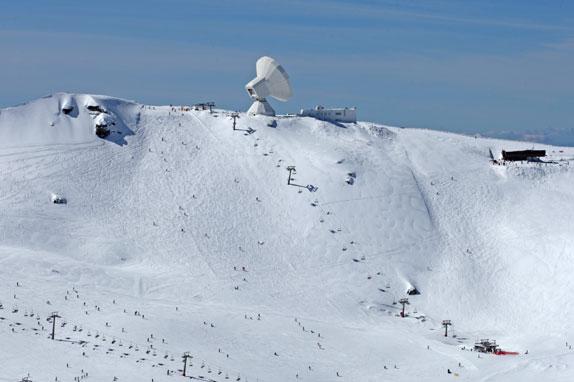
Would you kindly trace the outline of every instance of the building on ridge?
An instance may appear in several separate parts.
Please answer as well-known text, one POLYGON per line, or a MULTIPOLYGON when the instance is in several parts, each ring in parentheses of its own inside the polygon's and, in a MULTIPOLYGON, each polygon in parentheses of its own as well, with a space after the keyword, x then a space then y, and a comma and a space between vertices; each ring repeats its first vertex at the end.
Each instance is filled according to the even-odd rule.
POLYGON ((340 108, 326 108, 319 105, 312 109, 301 109, 299 116, 307 116, 315 118, 321 120, 337 122, 352 123, 357 123, 356 107, 348 108, 350 107, 340 108))

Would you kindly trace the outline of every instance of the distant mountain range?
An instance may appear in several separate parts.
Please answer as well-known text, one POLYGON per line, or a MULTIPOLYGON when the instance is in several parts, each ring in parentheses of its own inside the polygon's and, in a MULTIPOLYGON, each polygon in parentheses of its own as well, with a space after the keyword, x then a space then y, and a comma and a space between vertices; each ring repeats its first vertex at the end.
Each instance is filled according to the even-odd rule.
POLYGON ((503 139, 524 141, 529 142, 541 143, 559 146, 574 146, 574 128, 550 128, 546 129, 523 131, 515 131, 511 130, 507 131, 492 131, 482 134, 486 137, 490 137, 503 139))

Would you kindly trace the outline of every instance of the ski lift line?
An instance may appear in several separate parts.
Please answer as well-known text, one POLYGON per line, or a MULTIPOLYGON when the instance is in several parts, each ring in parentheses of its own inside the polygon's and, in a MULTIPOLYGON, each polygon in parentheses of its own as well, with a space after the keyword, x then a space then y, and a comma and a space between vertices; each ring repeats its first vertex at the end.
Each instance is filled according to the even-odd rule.
MULTIPOLYGON (((204 127, 208 128, 209 132, 218 140, 221 141, 221 139, 220 139, 201 121, 198 117, 193 114, 192 114, 204 127)), ((328 202, 324 204, 334 203, 338 201, 336 201, 334 202, 328 202)), ((325 211, 321 208, 320 208, 323 213, 325 211)), ((344 262, 340 262, 339 264, 344 264, 344 262)), ((338 242, 339 241, 341 240, 337 238, 338 242)), ((338 220, 337 218, 336 220, 338 220)), ((348 233, 347 231, 346 233, 348 233)))
MULTIPOLYGON (((195 114, 191 113, 191 114, 203 127, 207 129, 212 136, 221 143, 224 142, 211 130, 212 129, 208 126, 200 119, 195 114)), ((219 151, 225 155, 229 157, 228 152, 222 152, 221 150, 217 150, 219 151)), ((252 157, 257 157, 259 156, 255 154, 251 154, 252 157)), ((236 153, 239 151, 235 150, 236 153)))
MULTIPOLYGON (((33 333, 46 333, 48 336, 49 332, 47 329, 43 330, 39 329, 36 331, 33 330, 33 327, 28 327, 30 328, 25 331, 25 334, 23 330, 17 333, 20 334, 24 334, 28 336, 34 338, 36 335, 33 333)), ((18 321, 11 320, 5 317, 6 318, 2 321, 5 322, 9 320, 14 324, 16 324, 18 321)), ((23 325, 17 325, 17 327, 25 328, 23 326, 23 325)))
MULTIPOLYGON (((130 345, 134 345, 134 347, 138 347, 141 349, 150 349, 148 344, 142 344, 134 341, 128 340, 119 336, 112 335, 107 332, 87 327, 89 330, 94 331, 113 339, 121 340, 125 343, 129 343, 130 345)), ((241 375, 248 375, 246 374, 230 368, 221 366, 221 365, 206 361, 203 357, 200 357, 207 367, 214 367, 218 368, 223 371, 225 370, 231 373, 241 375)), ((156 348, 154 344, 154 348, 150 350, 152 350, 159 354, 168 354, 174 357, 178 357, 178 353, 172 351, 168 351, 165 347, 161 348, 156 348)), ((86 343, 90 343, 95 344, 95 341, 86 341, 86 343)), ((86 331, 86 327, 82 325, 82 329, 86 331)))
MULTIPOLYGON (((114 335, 109 332, 100 330, 86 325, 80 325, 84 331, 89 331, 96 332, 111 339, 121 340, 124 344, 124 345, 129 344, 136 346, 142 349, 149 348, 148 344, 142 344, 138 342, 129 340, 124 337, 114 335)), ((355 330, 363 330, 362 327, 349 326, 345 321, 325 321, 314 318, 302 316, 298 316, 297 318, 310 322, 326 325, 343 324, 345 328, 355 330)), ((222 367, 221 365, 209 362, 209 364, 203 359, 207 366, 216 367, 223 371, 227 370, 231 373, 234 373, 242 375, 247 375, 237 371, 226 367, 222 367)), ((281 317, 285 319, 291 320, 294 315, 264 312, 265 316, 270 316, 281 317)), ((174 356, 178 354, 172 351, 167 351, 166 348, 157 348, 153 349, 158 353, 167 353, 174 356)), ((85 340, 87 344, 94 344, 97 342, 85 340)), ((68 322, 68 327, 72 327, 74 325, 70 325, 68 322)), ((224 305, 229 308, 228 304, 224 305)), ((223 304, 219 304, 223 307, 223 304)))
MULTIPOLYGON (((129 340, 124 337, 119 336, 111 334, 108 332, 93 328, 89 326, 82 325, 78 325, 84 330, 95 332, 108 338, 118 340, 126 344, 135 345, 133 346, 142 349, 150 349, 148 344, 142 344, 135 341, 129 340)), ((246 375, 245 373, 235 370, 210 362, 209 363, 204 359, 202 359, 206 366, 207 367, 214 367, 219 369, 223 371, 227 370, 229 373, 241 375, 246 375)), ((166 348, 156 348, 154 344, 154 349, 151 350, 159 354, 168 354, 172 356, 177 356, 175 352, 166 350, 166 348)), ((87 344, 96 344, 96 341, 92 341, 80 339, 77 341, 83 341, 87 344)), ((32 333, 38 333, 30 329, 31 333, 30 337, 34 338, 36 336, 32 333)), ((13 323, 17 322, 6 318, 4 321, 9 320, 13 323)), ((69 327, 71 325, 66 322, 69 327)), ((43 332, 40 329, 39 332, 43 332)), ((24 334, 19 332, 18 334, 24 334)), ((47 329, 45 332, 48 333, 47 329)), ((251 378, 250 376, 247 377, 251 378)))
MULTIPOLYGON (((92 328, 94 327, 83 325, 76 325, 82 328, 83 331, 90 331, 109 338, 117 340, 121 342, 136 346, 143 349, 149 348, 149 344, 142 344, 137 342, 115 334, 103 330, 92 328)), ((155 348, 152 349, 158 353, 167 353, 175 355, 176 354, 168 350, 164 347, 162 348, 155 348)), ((78 341, 83 341, 87 344, 94 344, 97 342, 85 339, 78 339, 78 341)), ((32 336, 36 336, 32 333, 44 332, 49 333, 48 329, 43 331, 39 329, 36 331, 30 329, 32 336)), ((11 319, 5 317, 5 321, 10 321, 14 324, 18 322, 11 319)), ((66 321, 64 321, 68 327, 72 327, 75 324, 71 324, 66 321)), ((71 337, 70 333, 64 332, 71 337)), ((36 320, 33 321, 35 324, 36 320)), ((21 332, 17 334, 22 334, 21 332)))

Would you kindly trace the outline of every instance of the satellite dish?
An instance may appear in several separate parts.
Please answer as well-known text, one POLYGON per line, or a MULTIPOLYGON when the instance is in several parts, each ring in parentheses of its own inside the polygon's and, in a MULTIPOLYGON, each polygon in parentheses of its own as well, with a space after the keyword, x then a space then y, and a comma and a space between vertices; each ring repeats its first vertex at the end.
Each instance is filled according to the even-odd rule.
POLYGON ((272 58, 267 56, 263 56, 256 61, 256 78, 246 84, 245 88, 250 96, 254 101, 251 107, 249 108, 248 113, 254 115, 260 114, 261 115, 275 116, 275 112, 265 98, 269 96, 281 101, 287 101, 292 95, 292 89, 289 81, 289 77, 285 70, 277 61, 272 58))

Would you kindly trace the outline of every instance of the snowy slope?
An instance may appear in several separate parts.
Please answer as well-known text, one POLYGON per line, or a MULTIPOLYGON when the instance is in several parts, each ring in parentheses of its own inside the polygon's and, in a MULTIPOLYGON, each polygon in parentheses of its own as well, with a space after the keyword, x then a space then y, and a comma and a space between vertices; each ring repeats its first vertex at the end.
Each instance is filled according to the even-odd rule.
POLYGON ((232 379, 270 381, 328 381, 435 380, 449 377, 447 367, 466 380, 572 380, 573 352, 564 344, 573 336, 573 306, 569 301, 574 263, 571 258, 574 239, 573 149, 546 147, 556 164, 490 165, 488 150, 531 148, 528 143, 482 139, 424 130, 394 128, 365 123, 340 126, 307 118, 279 117, 277 129, 268 127, 269 118, 242 115, 234 132, 227 112, 188 111, 168 106, 147 106, 103 96, 58 94, 0 111, 0 261, 2 265, 0 325, 2 380, 16 380, 29 373, 33 380, 72 380, 84 370, 97 381, 183 380, 166 372, 181 368, 183 351, 193 354, 188 375, 221 381, 232 379), (496 338, 503 348, 523 353, 512 357, 484 356, 465 350, 478 338, 496 338), (85 106, 97 104, 116 122, 108 138, 100 139, 94 133, 94 115, 85 106), (58 341, 48 341, 47 315, 56 309, 67 324, 57 330, 58 341), (409 297, 408 317, 400 318, 398 300, 413 286, 422 294, 409 297), (456 337, 442 338, 442 319, 451 319, 456 337), (296 166, 295 186, 288 186, 286 166, 296 166), (52 193, 67 198, 66 205, 51 204, 52 193), (73 113, 63 114, 62 105, 74 105, 73 113), (39 361, 28 363, 31 348, 39 361), (349 172, 356 174, 352 185, 346 183, 349 172), (296 185, 317 187, 315 193, 296 185))

